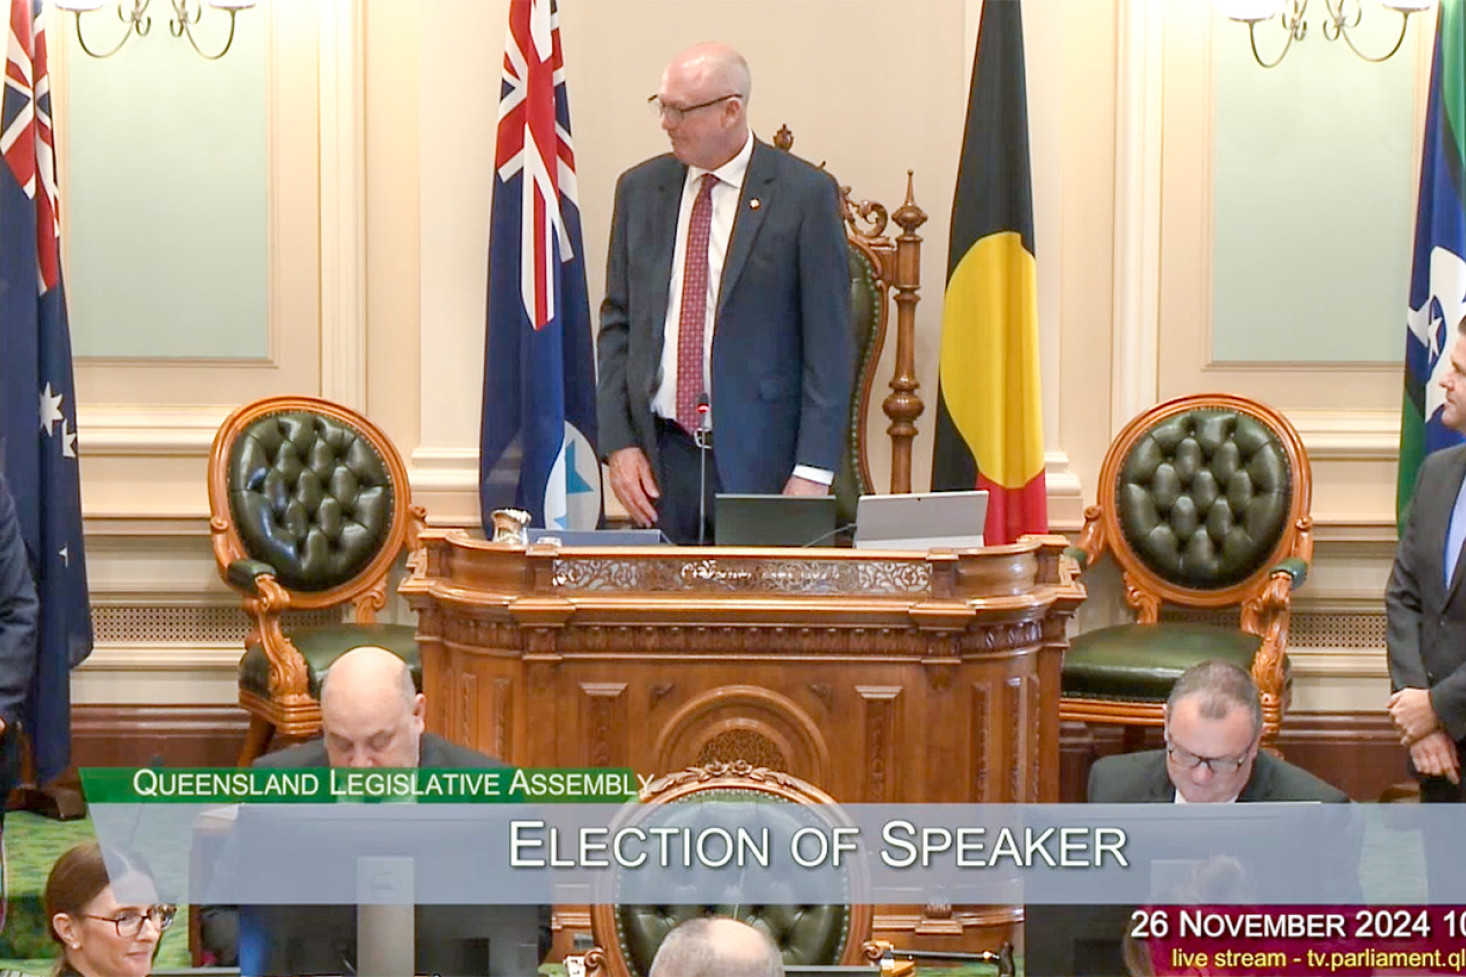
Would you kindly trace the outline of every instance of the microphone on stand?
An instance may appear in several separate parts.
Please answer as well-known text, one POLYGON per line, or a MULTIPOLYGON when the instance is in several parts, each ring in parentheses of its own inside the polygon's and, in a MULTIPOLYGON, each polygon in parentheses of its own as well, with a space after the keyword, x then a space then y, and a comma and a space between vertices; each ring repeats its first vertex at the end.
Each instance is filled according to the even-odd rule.
POLYGON ((710 402, 708 394, 704 392, 699 395, 696 405, 698 419, 697 430, 694 434, 694 442, 700 449, 699 513, 698 521, 698 546, 705 545, 706 522, 707 455, 711 447, 710 402))

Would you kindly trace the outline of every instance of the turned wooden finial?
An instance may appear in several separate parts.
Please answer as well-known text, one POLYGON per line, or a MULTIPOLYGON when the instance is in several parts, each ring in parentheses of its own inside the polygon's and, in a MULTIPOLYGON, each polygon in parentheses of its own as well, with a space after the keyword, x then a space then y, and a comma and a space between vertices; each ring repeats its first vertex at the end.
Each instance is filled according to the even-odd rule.
POLYGON ((923 210, 914 202, 914 170, 908 170, 908 181, 906 197, 901 207, 896 210, 892 217, 907 235, 914 235, 917 229, 929 219, 923 210))
POLYGON ((794 143, 794 137, 792 132, 786 124, 783 124, 775 134, 773 140, 775 147, 786 152, 791 150, 794 143))

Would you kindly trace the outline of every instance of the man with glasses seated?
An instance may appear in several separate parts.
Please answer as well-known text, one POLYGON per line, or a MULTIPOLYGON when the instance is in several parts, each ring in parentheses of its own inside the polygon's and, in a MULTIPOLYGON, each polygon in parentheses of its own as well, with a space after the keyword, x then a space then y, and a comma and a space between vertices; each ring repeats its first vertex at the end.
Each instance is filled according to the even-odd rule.
MULTIPOLYGON (((1177 679, 1166 704, 1165 727, 1167 748, 1106 757, 1091 767, 1087 799, 1093 803, 1149 803, 1206 804, 1240 802, 1347 802, 1348 796, 1310 773, 1259 750, 1262 721, 1260 697, 1249 673, 1230 663, 1212 659, 1189 668, 1177 679)), ((1025 972, 1033 977, 1102 975, 1126 972, 1122 944, 1135 906, 1118 905, 1029 905, 1025 911, 1025 972)), ((1337 875, 1333 889, 1344 902, 1361 902, 1355 865, 1343 859, 1328 868, 1337 875)))
POLYGON ((1090 772, 1088 800, 1097 803, 1347 802, 1347 795, 1309 772, 1258 750, 1263 720, 1258 690, 1247 672, 1228 662, 1213 659, 1190 667, 1175 681, 1164 712, 1166 748, 1108 757, 1095 762, 1090 772))

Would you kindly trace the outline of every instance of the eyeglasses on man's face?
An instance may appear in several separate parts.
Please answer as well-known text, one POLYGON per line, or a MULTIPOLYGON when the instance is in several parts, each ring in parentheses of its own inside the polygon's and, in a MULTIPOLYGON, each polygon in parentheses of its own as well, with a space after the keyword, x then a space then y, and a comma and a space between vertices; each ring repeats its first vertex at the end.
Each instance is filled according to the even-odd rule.
POLYGON ((89 914, 81 914, 86 918, 113 923, 120 938, 132 939, 141 935, 145 922, 151 921, 160 932, 167 930, 173 924, 177 911, 177 906, 169 904, 157 904, 149 907, 145 910, 125 910, 114 916, 101 916, 89 914))
POLYGON ((648 104, 653 112, 659 119, 664 117, 674 126, 680 124, 688 114, 741 96, 737 92, 728 94, 700 103, 688 106, 678 106, 667 104, 657 95, 649 96, 648 104))
POLYGON ((1167 735, 1167 753, 1171 761, 1184 769, 1192 770, 1204 765, 1214 774, 1234 774, 1246 763, 1251 752, 1251 747, 1239 755, 1215 757, 1211 757, 1199 755, 1173 744, 1167 735))

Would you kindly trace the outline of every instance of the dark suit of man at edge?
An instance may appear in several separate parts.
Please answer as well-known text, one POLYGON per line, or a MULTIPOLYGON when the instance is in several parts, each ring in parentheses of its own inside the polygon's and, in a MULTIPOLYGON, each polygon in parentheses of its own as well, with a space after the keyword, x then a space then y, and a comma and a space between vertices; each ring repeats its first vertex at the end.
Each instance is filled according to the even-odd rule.
MULTIPOLYGON (((19 779, 21 763, 19 724, 27 693, 35 670, 39 605, 16 508, 6 480, 0 474, 0 801, 6 796, 19 779)), ((3 803, 0 803, 0 830, 3 830, 3 803)))
MULTIPOLYGON (((1429 453, 1420 468, 1410 508, 1400 537, 1386 594, 1388 659, 1393 693, 1386 706, 1421 784, 1421 801, 1460 803, 1463 799, 1460 757, 1466 738, 1466 592, 1463 588, 1462 544, 1466 537, 1466 444, 1429 453)), ((1439 385, 1444 393, 1441 422, 1445 427, 1466 433, 1466 322, 1462 320, 1449 353, 1449 367, 1439 385)))
POLYGON ((754 138, 745 115, 752 81, 745 59, 724 45, 706 42, 681 53, 667 66, 652 102, 673 149, 624 172, 617 185, 598 343, 598 424, 613 490, 637 526, 656 526, 679 544, 698 540, 699 487, 698 400, 708 394, 713 445, 708 463, 708 499, 716 492, 826 494, 839 466, 853 381, 853 340, 850 332, 848 250, 832 177, 754 138))

